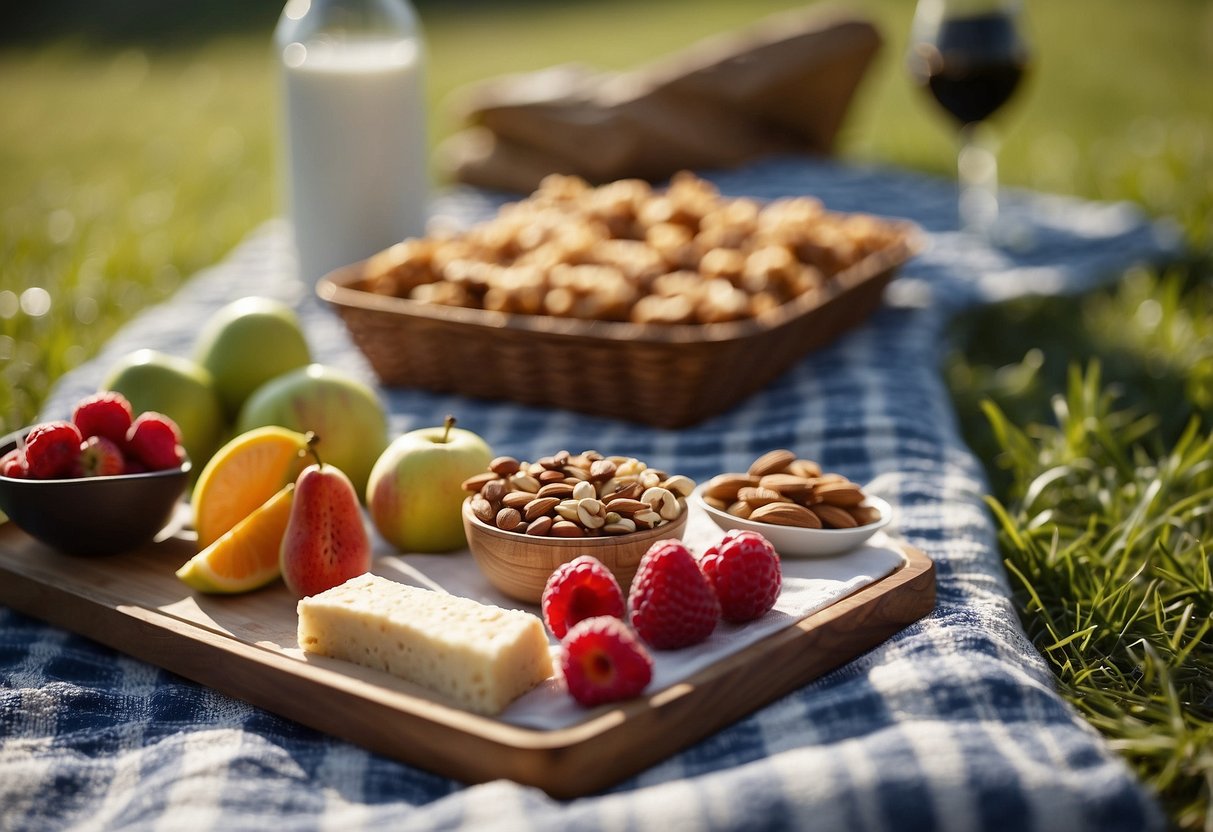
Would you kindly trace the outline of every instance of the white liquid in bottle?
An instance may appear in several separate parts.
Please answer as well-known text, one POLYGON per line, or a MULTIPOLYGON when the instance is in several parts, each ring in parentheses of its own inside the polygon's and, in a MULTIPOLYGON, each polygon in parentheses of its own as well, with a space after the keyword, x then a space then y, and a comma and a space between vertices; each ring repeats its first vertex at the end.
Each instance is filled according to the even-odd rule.
POLYGON ((428 195, 427 144, 421 46, 419 41, 371 37, 289 44, 282 50, 285 118, 284 136, 288 178, 286 185, 301 278, 309 284, 335 268, 359 261, 405 238, 424 234, 428 195))

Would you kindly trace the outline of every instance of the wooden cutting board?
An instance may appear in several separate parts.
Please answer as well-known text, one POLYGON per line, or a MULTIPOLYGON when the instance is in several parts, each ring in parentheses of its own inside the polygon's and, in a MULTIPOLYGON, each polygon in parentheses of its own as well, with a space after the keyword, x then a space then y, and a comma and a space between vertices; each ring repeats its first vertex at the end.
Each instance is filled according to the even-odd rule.
POLYGON ((106 558, 81 558, 58 554, 8 524, 0 528, 0 604, 72 631, 263 708, 384 755, 469 783, 503 778, 538 787, 561 799, 598 791, 657 762, 869 650, 930 611, 935 601, 934 566, 924 553, 906 546, 904 567, 675 685, 626 703, 589 710, 583 722, 550 731, 523 728, 448 705, 418 687, 377 671, 297 651, 294 600, 280 584, 244 596, 215 598, 194 594, 173 575, 176 568, 195 552, 193 542, 177 538, 106 558))

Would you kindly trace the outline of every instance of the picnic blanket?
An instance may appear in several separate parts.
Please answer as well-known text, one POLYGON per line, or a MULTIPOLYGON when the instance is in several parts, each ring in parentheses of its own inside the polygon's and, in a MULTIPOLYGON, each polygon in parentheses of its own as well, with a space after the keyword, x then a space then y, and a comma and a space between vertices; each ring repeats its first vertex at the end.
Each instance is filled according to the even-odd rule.
MULTIPOLYGON (((912 218, 930 232, 931 244, 891 285, 884 305, 867 323, 800 363, 739 407, 694 427, 671 431, 573 414, 399 389, 382 390, 394 432, 435 424, 449 411, 501 452, 532 459, 560 448, 594 448, 635 456, 698 479, 742 467, 767 448, 789 447, 861 482, 896 508, 894 532, 935 559, 939 600, 933 613, 874 650, 600 795, 564 802, 506 780, 468 786, 364 751, 17 613, 0 608, 0 829, 434 829, 562 829, 1137 830, 1163 827, 1161 812, 1121 760, 1055 691, 1049 671, 1019 626, 982 496, 986 488, 980 463, 963 444, 940 371, 948 320, 975 306, 1026 293, 1076 292, 1113 277, 1132 262, 1160 256, 1171 242, 1132 208, 1029 193, 1009 193, 1005 213, 1032 235, 1030 249, 999 250, 957 233, 953 183, 903 171, 796 159, 777 159, 710 176, 724 193, 765 198, 814 193, 831 208, 912 218)), ((45 406, 45 416, 61 416, 76 398, 93 390, 106 366, 129 350, 149 346, 186 354, 201 320, 225 302, 255 292, 295 304, 317 358, 374 380, 336 316, 294 279, 284 226, 274 221, 257 231, 224 262, 192 278, 171 300, 131 321, 96 358, 64 377, 45 406)), ((504 196, 457 189, 434 207, 450 221, 465 222, 488 216, 504 196)))

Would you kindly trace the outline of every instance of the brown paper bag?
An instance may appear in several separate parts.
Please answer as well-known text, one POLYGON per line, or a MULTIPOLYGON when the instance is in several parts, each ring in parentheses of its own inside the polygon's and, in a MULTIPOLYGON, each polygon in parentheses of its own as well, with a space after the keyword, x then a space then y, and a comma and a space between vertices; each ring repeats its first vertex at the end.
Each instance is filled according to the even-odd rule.
POLYGON ((660 181, 678 170, 734 166, 754 157, 787 152, 829 153, 858 84, 881 42, 873 25, 857 18, 824 17, 815 12, 775 16, 743 32, 708 39, 665 59, 630 72, 610 74, 573 64, 483 82, 462 92, 461 114, 470 127, 441 147, 441 162, 453 179, 480 186, 529 192, 549 172, 576 174, 597 183, 631 176, 660 181))

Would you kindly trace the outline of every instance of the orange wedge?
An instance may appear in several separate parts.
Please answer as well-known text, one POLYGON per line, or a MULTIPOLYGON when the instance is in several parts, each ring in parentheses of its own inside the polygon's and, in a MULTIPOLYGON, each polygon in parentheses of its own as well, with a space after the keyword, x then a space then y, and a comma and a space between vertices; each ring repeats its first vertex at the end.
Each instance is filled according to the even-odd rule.
POLYGON ((282 489, 285 484, 293 482, 306 463, 303 454, 308 442, 303 434, 277 426, 268 426, 251 430, 236 437, 223 446, 208 462, 200 474, 192 495, 195 528, 197 532, 199 551, 207 548, 282 489))
POLYGON ((175 574, 186 584, 201 592, 230 594, 250 591, 270 583, 280 575, 279 551, 289 518, 296 485, 290 483, 183 565, 175 574))

